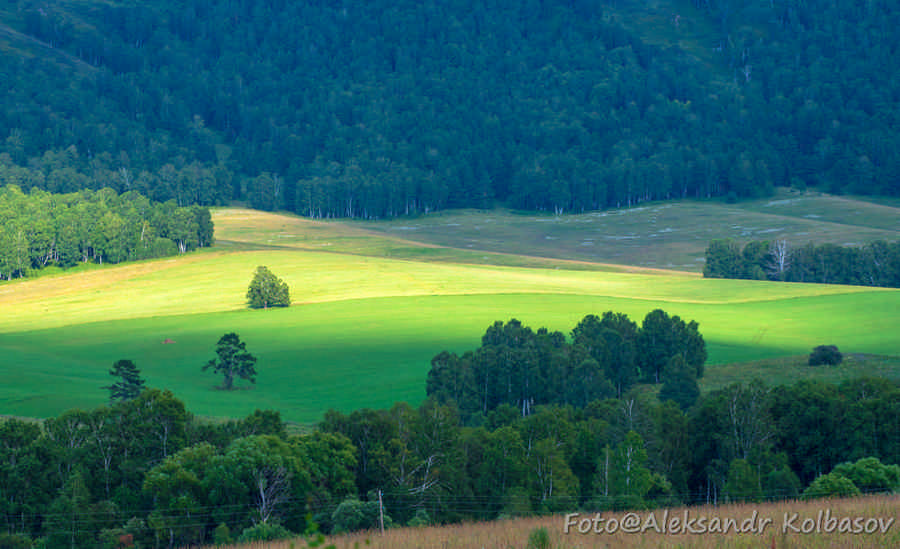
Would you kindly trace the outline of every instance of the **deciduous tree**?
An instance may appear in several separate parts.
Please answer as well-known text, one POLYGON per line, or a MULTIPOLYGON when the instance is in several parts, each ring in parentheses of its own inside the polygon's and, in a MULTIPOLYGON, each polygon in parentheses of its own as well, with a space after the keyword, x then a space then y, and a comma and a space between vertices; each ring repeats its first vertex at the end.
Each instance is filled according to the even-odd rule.
POLYGON ((281 279, 276 276, 265 266, 259 266, 256 271, 248 289, 247 296, 250 308, 286 307, 290 305, 290 294, 288 285, 281 279))

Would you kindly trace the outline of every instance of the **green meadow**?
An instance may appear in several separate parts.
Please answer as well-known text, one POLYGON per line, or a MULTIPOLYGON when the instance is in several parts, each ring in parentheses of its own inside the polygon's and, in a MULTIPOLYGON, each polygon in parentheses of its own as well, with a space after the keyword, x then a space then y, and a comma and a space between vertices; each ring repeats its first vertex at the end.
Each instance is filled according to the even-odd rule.
MULTIPOLYGON (((568 332, 583 315, 611 310, 625 312, 638 322, 655 307, 699 322, 710 351, 709 389, 758 371, 771 381, 773 371, 804 373, 802 366, 763 368, 768 363, 805 354, 816 344, 836 344, 846 353, 882 355, 883 361, 851 360, 835 376, 898 371, 891 356, 900 356, 900 291, 853 287, 703 279, 693 273, 651 270, 425 245, 359 224, 321 223, 295 217, 225 208, 214 213, 218 243, 213 249, 180 257, 59 274, 0 285, 0 414, 45 418, 72 407, 90 408, 105 403, 110 364, 121 358, 134 359, 150 386, 171 389, 197 415, 235 418, 261 408, 278 409, 288 421, 314 423, 329 407, 347 411, 363 407, 385 407, 396 401, 421 402, 430 359, 441 350, 463 351, 477 347, 485 328, 496 320, 520 319, 527 325, 568 332), (223 332, 237 332, 257 359, 258 383, 228 393, 215 388, 221 379, 201 370, 223 332), (244 296, 255 266, 266 265, 290 284, 294 303, 289 309, 246 310, 244 296)), ((480 223, 482 214, 473 214, 469 222, 480 223)))
POLYGON ((652 203, 633 208, 558 216, 500 210, 478 213, 467 211, 451 210, 417 218, 374 222, 353 222, 354 226, 382 234, 471 251, 500 252, 613 264, 698 272, 702 270, 705 249, 712 239, 731 238, 738 241, 783 239, 793 246, 828 243, 852 246, 875 240, 900 241, 900 206, 888 201, 874 203, 859 199, 808 192, 782 190, 773 197, 731 204, 718 201, 691 201, 652 203))

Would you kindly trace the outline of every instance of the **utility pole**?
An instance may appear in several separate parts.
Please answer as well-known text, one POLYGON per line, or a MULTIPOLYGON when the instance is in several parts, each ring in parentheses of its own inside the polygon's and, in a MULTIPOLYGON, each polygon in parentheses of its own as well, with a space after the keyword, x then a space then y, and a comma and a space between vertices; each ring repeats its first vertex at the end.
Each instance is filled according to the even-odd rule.
POLYGON ((383 509, 382 492, 379 488, 378 493, 379 512, 380 532, 383 537, 384 534, 384 514, 383 509))

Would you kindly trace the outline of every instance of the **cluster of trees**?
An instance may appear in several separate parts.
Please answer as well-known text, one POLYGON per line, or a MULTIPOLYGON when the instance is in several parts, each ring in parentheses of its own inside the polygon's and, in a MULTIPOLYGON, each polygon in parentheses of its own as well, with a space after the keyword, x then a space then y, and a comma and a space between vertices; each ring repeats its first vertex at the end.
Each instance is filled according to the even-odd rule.
POLYGON ((900 287, 900 242, 875 241, 859 247, 828 244, 815 245, 811 243, 801 247, 794 247, 784 240, 747 242, 742 249, 737 242, 729 239, 711 241, 704 256, 706 260, 703 272, 705 277, 720 278, 749 279, 888 287, 900 287))
POLYGON ((606 312, 602 316, 588 315, 573 328, 571 343, 562 332, 551 332, 544 328, 534 331, 514 318, 505 324, 499 321, 487 329, 480 347, 461 356, 445 351, 434 357, 427 379, 426 394, 440 403, 454 403, 466 423, 481 423, 486 415, 501 405, 514 406, 524 416, 530 415, 537 406, 548 404, 569 405, 581 409, 597 399, 621 396, 638 381, 664 384, 663 390, 686 409, 699 395, 696 379, 702 376, 707 354, 704 341, 695 321, 687 322, 658 309, 647 314, 640 327, 623 313, 606 312))
MULTIPOLYGON (((361 495, 377 488, 385 489, 385 504, 395 521, 404 523, 424 514, 437 521, 488 519, 525 513, 583 509, 588 510, 704 502, 749 501, 798 497, 809 483, 843 463, 870 456, 889 465, 900 461, 900 417, 900 387, 886 380, 862 379, 837 385, 819 382, 801 382, 793 386, 770 388, 761 383, 737 384, 705 395, 685 413, 672 401, 660 402, 647 393, 629 393, 620 398, 598 399, 580 410, 569 406, 539 406, 525 418, 519 409, 504 403, 488 413, 482 426, 464 426, 455 407, 429 400, 417 409, 401 403, 386 411, 362 410, 347 414, 329 412, 319 428, 348 437, 359 451, 356 473, 357 490, 361 495)), ((886 474, 886 480, 857 485, 861 491, 900 489, 896 475, 886 474)))
POLYGON ((307 530, 309 516, 326 532, 375 527, 378 491, 382 492, 387 524, 427 524, 580 509, 590 511, 705 502, 752 501, 900 489, 900 467, 900 446, 900 387, 894 382, 868 378, 836 384, 809 381, 773 388, 760 383, 736 384, 704 395, 686 411, 672 401, 659 402, 649 391, 632 390, 618 398, 599 398, 578 409, 570 405, 538 405, 526 416, 506 402, 486 413, 480 425, 465 425, 456 407, 429 399, 417 408, 401 402, 386 410, 330 411, 312 434, 289 435, 277 412, 256 412, 243 419, 214 424, 194 418, 171 393, 152 389, 95 411, 72 410, 39 423, 12 419, 0 420, 0 538, 42 539, 47 547, 114 548, 125 536, 140 548, 273 538, 307 530))
POLYGON ((139 547, 173 547, 210 541, 216 528, 221 541, 229 537, 253 540, 261 528, 276 525, 303 533, 309 512, 332 508, 355 493, 354 472, 356 465, 355 450, 347 438, 318 431, 306 436, 288 436, 278 413, 258 411, 242 420, 214 423, 197 420, 171 392, 148 389, 135 398, 90 411, 72 410, 40 423, 10 419, 0 422, 0 534, 17 534, 35 539, 44 538, 44 547, 115 548, 126 535, 139 547))
POLYGON ((0 179, 13 172, 21 184, 60 191, 111 186, 122 191, 137 189, 156 199, 205 204, 240 198, 261 209, 285 208, 308 216, 387 217, 453 207, 487 207, 499 200, 513 207, 564 212, 613 207, 669 198, 761 195, 776 187, 817 185, 831 192, 900 194, 900 155, 896 132, 900 84, 888 70, 900 37, 894 32, 900 11, 892 2, 757 2, 753 0, 700 0, 672 17, 675 31, 689 42, 697 28, 714 32, 713 63, 697 61, 708 53, 652 45, 627 28, 628 6, 616 6, 627 25, 621 24, 595 0, 525 2, 487 5, 469 0, 429 3, 411 1, 283 2, 154 2, 78 5, 61 2, 23 2, 9 26, 54 48, 32 56, 3 55, 0 116, 0 179))
POLYGON ((0 278, 10 279, 27 275, 29 271, 50 266, 68 267, 85 262, 112 263, 173 255, 213 244, 213 225, 208 208, 198 206, 179 207, 172 201, 155 204, 135 191, 117 195, 112 189, 88 190, 59 195, 35 189, 25 195, 17 186, 0 187, 0 278))

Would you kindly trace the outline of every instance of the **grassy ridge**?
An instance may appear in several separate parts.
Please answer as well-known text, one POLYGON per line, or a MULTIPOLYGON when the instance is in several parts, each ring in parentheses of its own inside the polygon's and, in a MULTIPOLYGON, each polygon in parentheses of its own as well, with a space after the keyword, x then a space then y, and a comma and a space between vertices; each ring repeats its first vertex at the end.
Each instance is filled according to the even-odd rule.
MULTIPOLYGON (((317 420, 324 410, 387 406, 396 400, 421 401, 430 358, 443 349, 462 351, 476 347, 485 328, 495 320, 515 317, 530 325, 568 332, 583 315, 616 309, 638 320, 655 307, 700 322, 714 365, 799 355, 820 343, 835 343, 846 352, 900 355, 900 340, 888 327, 898 325, 900 291, 852 287, 703 279, 688 273, 634 273, 465 263, 471 252, 418 245, 419 250, 443 249, 440 261, 413 261, 386 257, 400 248, 416 249, 416 243, 340 225, 240 210, 221 210, 215 214, 220 248, 182 257, 52 276, 0 286, 0 315, 0 413, 44 417, 72 407, 92 407, 103 403, 110 364, 121 357, 135 360, 151 386, 172 389, 196 414, 237 417, 259 407, 279 409, 287 419, 303 423, 317 420), (213 389, 220 379, 199 370, 212 355, 216 339, 227 331, 237 331, 259 359, 257 386, 229 393, 213 389), (287 309, 252 311, 245 309, 244 294, 255 267, 264 263, 290 284, 295 305, 287 309)), ((712 365, 709 374, 718 384, 745 374, 734 370, 716 378, 712 365)), ((530 264, 530 257, 500 256, 506 262, 530 264)))
POLYGON ((548 215, 520 214, 502 210, 483 213, 451 211, 416 219, 401 219, 385 222, 356 222, 354 226, 383 233, 456 248, 534 255, 646 267, 698 271, 702 270, 704 252, 711 239, 728 237, 741 241, 783 239, 796 246, 812 242, 818 244, 828 242, 844 245, 859 244, 878 239, 894 241, 900 239, 900 209, 894 205, 878 204, 848 198, 817 194, 782 191, 775 198, 731 204, 692 201, 651 204, 635 208, 556 217, 548 215))

